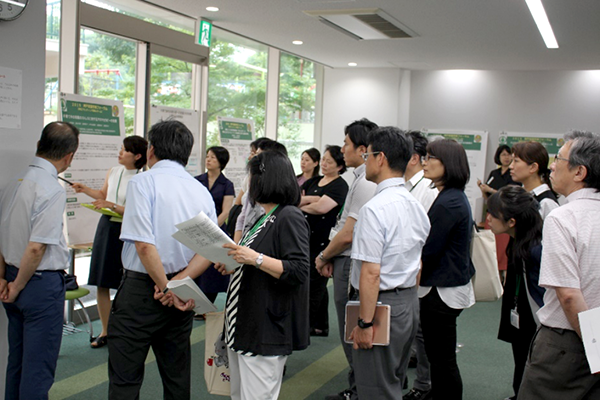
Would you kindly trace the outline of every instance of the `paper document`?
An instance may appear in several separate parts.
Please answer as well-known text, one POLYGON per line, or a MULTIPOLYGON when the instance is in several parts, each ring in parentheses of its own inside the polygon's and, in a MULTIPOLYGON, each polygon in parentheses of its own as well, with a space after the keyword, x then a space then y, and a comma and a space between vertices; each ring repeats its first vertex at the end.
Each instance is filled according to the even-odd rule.
POLYGON ((214 263, 220 263, 225 265, 227 271, 231 272, 241 265, 226 254, 231 250, 221 247, 227 243, 235 244, 235 242, 224 232, 203 212, 201 213, 189 220, 176 225, 178 231, 171 236, 198 254, 214 263))
POLYGON ((586 355, 592 375, 593 374, 600 372, 600 308, 596 308, 594 309, 585 311, 578 314, 583 343, 586 355))
POLYGON ((197 285, 189 276, 180 280, 173 280, 168 282, 167 286, 172 293, 173 293, 183 301, 186 302, 193 298, 195 304, 194 311, 198 314, 204 314, 210 312, 216 312, 217 310, 216 306, 208 299, 197 285))

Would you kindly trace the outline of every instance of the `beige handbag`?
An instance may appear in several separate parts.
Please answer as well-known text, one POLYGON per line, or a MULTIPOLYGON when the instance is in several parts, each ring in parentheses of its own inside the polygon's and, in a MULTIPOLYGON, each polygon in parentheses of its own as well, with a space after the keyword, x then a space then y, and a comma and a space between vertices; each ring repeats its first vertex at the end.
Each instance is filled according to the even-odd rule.
POLYGON ((471 246, 471 259, 475 268, 475 274, 472 280, 476 302, 489 302, 496 301, 503 295, 503 289, 499 275, 496 249, 495 236, 491 230, 479 230, 474 225, 471 246))
POLYGON ((204 375, 208 393, 216 395, 230 396, 230 376, 226 345, 223 339, 224 315, 223 311, 219 312, 205 314, 205 352, 204 375))

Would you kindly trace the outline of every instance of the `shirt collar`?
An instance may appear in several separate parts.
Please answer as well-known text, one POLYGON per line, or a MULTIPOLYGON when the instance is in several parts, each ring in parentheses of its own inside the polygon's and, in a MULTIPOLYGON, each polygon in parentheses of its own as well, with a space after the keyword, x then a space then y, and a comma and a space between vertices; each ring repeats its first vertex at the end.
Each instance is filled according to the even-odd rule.
POLYGON ((357 167, 355 168, 353 172, 355 176, 357 178, 362 175, 366 172, 366 163, 364 163, 357 167))
POLYGON ((45 159, 35 156, 30 165, 33 166, 38 167, 46 171, 50 174, 55 178, 57 179, 58 177, 58 172, 56 168, 52 163, 45 159))
POLYGON ((424 172, 425 171, 421 170, 415 174, 407 183, 406 186, 411 188, 415 186, 424 176, 424 172))
POLYGON ((583 199, 587 199, 600 200, 600 193, 595 191, 597 190, 596 189, 590 188, 582 188, 572 193, 566 198, 569 203, 576 200, 583 199))
POLYGON ((406 183, 403 177, 396 177, 394 178, 389 178, 381 182, 377 185, 376 191, 375 195, 386 189, 390 187, 397 186, 402 186, 406 183))
POLYGON ((549 187, 547 184, 543 184, 533 189, 531 192, 532 193, 536 196, 538 196, 543 193, 551 189, 549 187))
POLYGON ((175 161, 171 160, 161 160, 154 164, 154 165, 151 169, 174 168, 180 169, 184 169, 184 167, 179 163, 175 161))

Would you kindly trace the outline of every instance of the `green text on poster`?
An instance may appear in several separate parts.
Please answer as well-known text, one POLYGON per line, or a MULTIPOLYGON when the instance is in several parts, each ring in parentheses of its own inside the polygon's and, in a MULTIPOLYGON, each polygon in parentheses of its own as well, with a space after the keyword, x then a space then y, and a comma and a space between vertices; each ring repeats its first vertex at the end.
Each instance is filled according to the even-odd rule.
POLYGON ((501 137, 502 145, 505 144, 512 148, 514 144, 521 142, 532 141, 541 143, 546 149, 549 154, 557 154, 560 148, 564 143, 564 138, 541 137, 507 136, 501 137), (506 140, 502 140, 504 138, 506 140))
POLYGON ((442 136, 446 139, 454 140, 461 144, 465 150, 471 150, 480 151, 481 149, 482 135, 478 134, 455 134, 445 133, 429 132, 427 136, 442 136))
POLYGON ((62 99, 61 103, 62 111, 62 120, 73 124, 79 129, 81 134, 111 136, 120 136, 119 107, 115 106, 68 100, 62 99))
POLYGON ((220 134, 222 139, 226 139, 243 140, 252 141, 252 137, 251 124, 247 123, 220 120, 219 123, 220 134))

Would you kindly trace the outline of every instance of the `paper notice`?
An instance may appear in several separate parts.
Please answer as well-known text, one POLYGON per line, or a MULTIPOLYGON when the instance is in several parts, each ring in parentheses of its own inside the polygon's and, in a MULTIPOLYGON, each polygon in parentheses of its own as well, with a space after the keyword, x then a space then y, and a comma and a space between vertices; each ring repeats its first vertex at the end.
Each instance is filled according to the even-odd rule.
POLYGON ((594 309, 585 311, 578 314, 583 343, 591 372, 593 374, 600 372, 600 307, 594 309))
POLYGON ((0 128, 4 128, 21 129, 22 104, 22 70, 0 67, 0 128))
POLYGON ((215 263, 220 263, 226 265, 226 270, 231 272, 241 265, 226 254, 231 250, 221 247, 227 243, 235 244, 233 240, 224 232, 203 212, 201 213, 189 220, 176 225, 178 231, 171 236, 198 254, 215 263))

